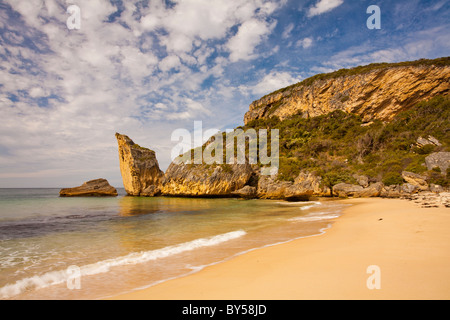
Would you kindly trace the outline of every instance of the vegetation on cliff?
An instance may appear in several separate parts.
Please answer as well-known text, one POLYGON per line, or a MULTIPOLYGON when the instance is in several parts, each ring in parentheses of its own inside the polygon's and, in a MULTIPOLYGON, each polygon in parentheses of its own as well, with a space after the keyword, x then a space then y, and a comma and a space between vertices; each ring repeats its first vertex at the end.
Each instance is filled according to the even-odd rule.
POLYGON ((265 129, 280 129, 280 161, 279 180, 293 181, 297 177, 301 170, 308 170, 322 177, 325 184, 330 187, 340 182, 355 183, 354 174, 367 175, 372 182, 381 181, 386 185, 399 184, 403 183, 402 174, 404 170, 420 174, 425 174, 430 182, 444 186, 450 185, 448 172, 440 172, 439 167, 429 171, 424 164, 426 156, 432 152, 445 151, 450 151, 450 97, 439 96, 429 100, 419 103, 412 108, 395 116, 393 120, 387 123, 377 120, 368 125, 363 122, 361 116, 337 110, 325 115, 309 118, 305 118, 300 115, 281 121, 276 117, 254 120, 248 123, 244 128, 265 129), (441 146, 431 145, 419 146, 416 139, 430 135, 439 140, 441 146))

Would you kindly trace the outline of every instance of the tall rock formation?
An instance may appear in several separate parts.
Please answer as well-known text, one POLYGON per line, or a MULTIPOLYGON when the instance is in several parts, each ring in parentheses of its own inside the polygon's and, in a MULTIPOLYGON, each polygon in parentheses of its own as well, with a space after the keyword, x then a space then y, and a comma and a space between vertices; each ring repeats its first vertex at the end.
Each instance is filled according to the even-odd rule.
POLYGON ((252 120, 268 118, 275 116, 283 120, 291 116, 300 114, 306 117, 314 117, 329 113, 336 110, 362 115, 365 121, 369 122, 375 119, 389 121, 397 114, 421 101, 439 95, 450 94, 450 74, 449 57, 435 60, 427 60, 395 64, 378 64, 346 70, 346 69, 323 75, 317 75, 295 85, 279 90, 252 103, 249 110, 245 115, 244 121, 246 125, 252 120))
POLYGON ((152 186, 159 186, 164 173, 160 169, 155 152, 149 149, 141 147, 133 142, 128 136, 116 133, 119 149, 120 168, 122 176, 124 187, 128 195, 137 196, 141 195, 146 195, 145 191, 152 186))

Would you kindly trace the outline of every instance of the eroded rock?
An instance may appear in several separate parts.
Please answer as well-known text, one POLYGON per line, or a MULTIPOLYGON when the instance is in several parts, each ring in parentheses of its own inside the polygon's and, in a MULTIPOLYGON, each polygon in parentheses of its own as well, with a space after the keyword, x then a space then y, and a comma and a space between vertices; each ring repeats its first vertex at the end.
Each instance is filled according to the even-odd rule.
POLYGON ((82 185, 78 187, 70 188, 65 188, 60 190, 60 196, 63 197, 106 197, 111 196, 109 197, 114 197, 118 195, 118 193, 116 189, 110 185, 106 179, 97 179, 86 182, 82 185))
POLYGON ((157 186, 161 183, 162 178, 164 174, 159 167, 155 152, 149 149, 141 147, 133 142, 128 136, 116 133, 119 149, 120 169, 122 176, 124 187, 128 195, 138 196, 152 185, 157 186))
POLYGON ((417 186, 421 191, 425 191, 429 189, 429 188, 428 184, 426 180, 427 179, 426 177, 415 173, 404 171, 403 170, 402 175, 403 179, 408 183, 412 185, 417 186))

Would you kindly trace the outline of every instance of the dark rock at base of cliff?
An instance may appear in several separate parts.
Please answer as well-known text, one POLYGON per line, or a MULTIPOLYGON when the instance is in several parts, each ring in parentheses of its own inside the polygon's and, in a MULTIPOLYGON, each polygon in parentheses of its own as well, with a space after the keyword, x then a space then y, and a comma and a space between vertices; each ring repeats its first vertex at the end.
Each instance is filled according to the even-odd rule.
POLYGON ((333 186, 333 194, 334 194, 340 197, 350 197, 359 196, 359 195, 364 189, 363 187, 359 185, 355 185, 344 183, 340 183, 333 186))
POLYGON ((238 196, 242 198, 248 199, 252 199, 257 197, 257 191, 256 187, 248 186, 243 187, 243 188, 236 191, 232 192, 232 194, 238 196))
POLYGON ((161 191, 158 186, 152 185, 143 190, 140 194, 141 197, 153 197, 157 196, 161 194, 161 191))
POLYGON ((113 197, 118 196, 117 190, 109 184, 106 179, 97 179, 86 182, 82 185, 78 187, 61 189, 60 194, 61 197, 113 197))
POLYGON ((276 176, 260 176, 258 181, 257 194, 259 198, 268 199, 302 200, 308 200, 313 196, 325 196, 329 195, 329 188, 321 186, 322 178, 307 171, 302 171, 294 181, 295 182, 278 180, 276 176))

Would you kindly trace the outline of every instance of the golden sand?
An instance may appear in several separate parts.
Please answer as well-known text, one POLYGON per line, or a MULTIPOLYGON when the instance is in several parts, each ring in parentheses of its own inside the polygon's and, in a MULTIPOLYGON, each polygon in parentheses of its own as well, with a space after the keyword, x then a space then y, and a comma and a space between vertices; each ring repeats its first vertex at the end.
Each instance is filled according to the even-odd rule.
POLYGON ((241 299, 284 299, 288 300, 307 299, 450 299, 450 210, 445 208, 421 208, 407 200, 389 199, 353 199, 344 201, 352 204, 324 235, 295 240, 287 243, 255 250, 218 264, 206 268, 197 273, 162 283, 146 289, 118 296, 112 299, 155 299, 159 300, 198 299, 218 299, 222 300, 241 299))

